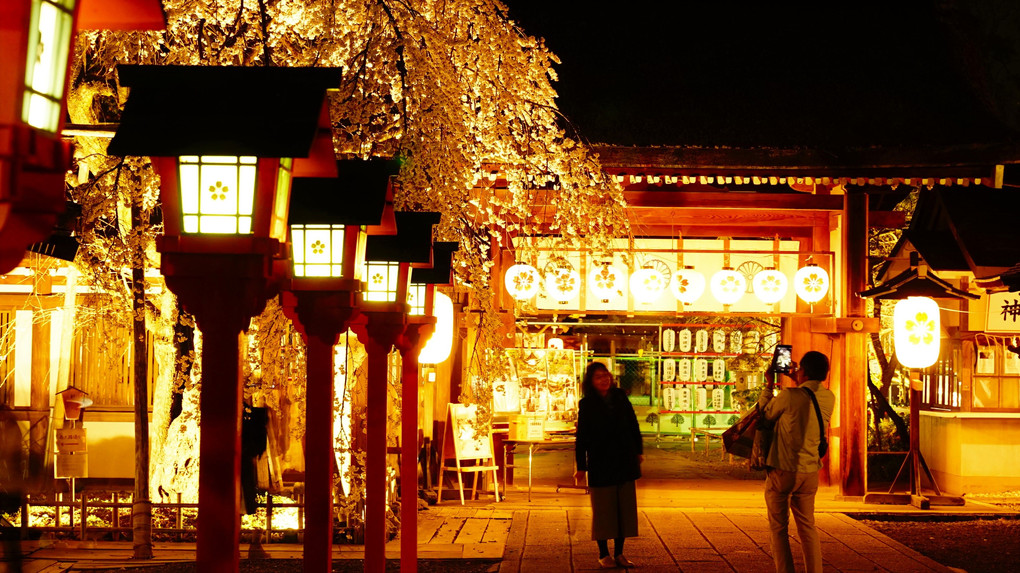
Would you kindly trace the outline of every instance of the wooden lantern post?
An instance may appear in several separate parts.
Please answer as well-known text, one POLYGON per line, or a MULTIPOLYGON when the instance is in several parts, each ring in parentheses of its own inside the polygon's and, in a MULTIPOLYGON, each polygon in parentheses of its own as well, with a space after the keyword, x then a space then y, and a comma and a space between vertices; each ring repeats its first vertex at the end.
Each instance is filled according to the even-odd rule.
POLYGON ((284 310, 301 331, 308 346, 305 448, 305 506, 304 571, 327 573, 332 570, 334 446, 333 442, 334 400, 334 348, 342 334, 358 319, 358 295, 363 289, 363 270, 368 226, 381 224, 389 178, 396 173, 396 162, 381 160, 351 160, 337 162, 337 178, 294 178, 290 212, 291 280, 284 293, 284 310))
POLYGON ((440 221, 439 213, 396 213, 397 235, 369 237, 366 253, 366 289, 362 294, 361 310, 367 319, 363 329, 368 352, 368 387, 366 425, 369 429, 367 446, 365 508, 365 570, 370 573, 382 573, 385 568, 386 512, 387 401, 388 357, 407 330, 409 307, 407 303, 411 264, 427 267, 432 266, 432 226, 440 221))
POLYGON ((161 180, 161 199, 164 216, 164 234, 157 243, 166 284, 195 318, 203 334, 197 570, 204 573, 231 573, 239 570, 241 422, 243 388, 239 337, 275 290, 272 261, 285 239, 293 157, 308 156, 325 100, 325 91, 339 84, 340 73, 335 69, 145 66, 120 66, 120 84, 132 88, 117 132, 108 149, 112 155, 149 155, 161 180))
POLYGON ((452 284, 452 270, 451 257, 459 244, 448 242, 433 243, 433 267, 411 269, 411 311, 403 334, 397 344, 402 356, 401 421, 400 511, 401 533, 401 573, 413 573, 417 571, 417 522, 418 500, 417 461, 419 452, 418 437, 419 364, 443 362, 448 354, 452 337, 452 308, 448 298, 438 306, 449 312, 437 317, 435 286, 452 284), (426 343, 434 344, 435 352, 425 352, 426 343), (446 340, 434 340, 437 336, 446 340), (445 356, 442 348, 445 342, 445 356))

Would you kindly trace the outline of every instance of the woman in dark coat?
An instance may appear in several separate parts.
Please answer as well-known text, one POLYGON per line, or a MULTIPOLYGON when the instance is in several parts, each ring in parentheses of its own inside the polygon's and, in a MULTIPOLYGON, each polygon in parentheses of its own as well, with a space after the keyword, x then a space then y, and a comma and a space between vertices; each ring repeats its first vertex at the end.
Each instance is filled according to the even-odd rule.
POLYGON ((643 460, 643 448, 639 427, 633 408, 624 392, 617 387, 610 372, 604 364, 593 362, 587 367, 582 383, 582 398, 579 405, 575 452, 577 468, 574 479, 579 482, 587 475, 593 514, 592 538, 597 541, 599 549, 599 563, 603 568, 622 567, 633 567, 634 563, 623 556, 624 538, 638 536, 635 480, 641 477, 640 465, 643 460), (609 538, 615 539, 614 556, 609 556, 608 543, 609 538))

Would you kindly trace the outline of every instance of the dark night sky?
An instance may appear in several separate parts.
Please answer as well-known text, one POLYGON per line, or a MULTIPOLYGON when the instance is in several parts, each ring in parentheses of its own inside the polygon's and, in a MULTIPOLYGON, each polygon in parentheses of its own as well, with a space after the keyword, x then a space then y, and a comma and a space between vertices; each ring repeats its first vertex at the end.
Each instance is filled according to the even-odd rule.
MULTIPOLYGON (((987 70, 1003 63, 1020 63, 1016 45, 999 46, 998 61, 973 52, 994 42, 972 43, 967 34, 986 34, 998 14, 958 14, 950 1, 941 3, 937 10, 926 3, 891 2, 876 9, 817 7, 778 8, 773 5, 634 0, 610 4, 611 10, 597 10, 593 4, 550 0, 509 0, 510 15, 528 33, 542 37, 563 62, 558 66, 560 107, 590 142, 616 144, 722 146, 805 146, 829 148, 881 145, 885 146, 999 141, 1013 135, 1002 127, 1002 101, 1015 105, 1014 93, 988 95, 996 82, 987 79, 987 70)), ((1014 17, 1020 10, 1004 8, 1014 17)))

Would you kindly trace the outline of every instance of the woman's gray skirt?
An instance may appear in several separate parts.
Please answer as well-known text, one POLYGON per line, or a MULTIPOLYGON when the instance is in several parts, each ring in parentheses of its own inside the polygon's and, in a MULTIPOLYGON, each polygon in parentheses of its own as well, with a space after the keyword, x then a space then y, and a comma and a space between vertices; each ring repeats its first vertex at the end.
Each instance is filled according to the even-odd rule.
POLYGON ((628 537, 634 537, 638 535, 635 481, 630 481, 620 485, 589 487, 592 510, 592 540, 604 540, 628 537))

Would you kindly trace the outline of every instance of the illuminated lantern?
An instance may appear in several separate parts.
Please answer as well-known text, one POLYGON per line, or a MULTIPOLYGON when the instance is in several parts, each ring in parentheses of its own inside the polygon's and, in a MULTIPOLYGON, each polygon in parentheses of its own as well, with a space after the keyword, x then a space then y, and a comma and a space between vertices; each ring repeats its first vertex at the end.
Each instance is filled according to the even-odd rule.
POLYGON ((767 269, 756 273, 752 280, 753 292, 763 303, 769 304, 773 304, 778 302, 784 298, 788 289, 788 280, 784 274, 774 269, 767 269))
POLYGON ((580 289, 580 276, 578 272, 568 267, 558 267, 554 268, 547 268, 544 284, 547 292, 554 300, 561 304, 565 304, 578 296, 580 289))
POLYGON ((798 270, 794 277, 794 288, 797 295, 805 302, 812 304, 824 298, 828 291, 829 285, 829 274, 821 267, 814 264, 809 264, 798 270))
POLYGON ((530 265, 522 263, 518 263, 510 267, 505 274, 504 279, 504 284, 508 293, 516 300, 528 300, 534 297, 537 293, 540 287, 539 274, 536 268, 530 265))
POLYGON ((67 389, 57 393, 61 398, 65 413, 64 416, 65 420, 78 421, 82 410, 92 405, 93 401, 86 393, 70 385, 67 389))
POLYGON ((740 272, 728 268, 724 268, 713 275, 711 279, 710 288, 713 295, 718 301, 725 305, 732 305, 741 299, 747 288, 746 280, 740 272))
POLYGON ((642 303, 651 303, 657 300, 665 291, 669 284, 670 278, 669 273, 662 270, 665 265, 647 264, 632 274, 629 280, 630 289, 634 296, 635 300, 642 303))
POLYGON ((698 300, 704 292, 706 285, 706 281, 704 275, 690 267, 685 267, 677 271, 670 283, 670 288, 673 295, 677 300, 685 304, 691 304, 698 300))
POLYGON ((938 305, 933 299, 926 297, 909 297, 897 302, 894 311, 894 345, 897 358, 902 365, 908 368, 925 368, 935 363, 938 359, 940 347, 940 313, 938 305))
POLYGON ((626 271, 610 263, 602 263, 594 266, 588 277, 588 284, 590 289, 603 303, 607 303, 613 296, 619 296, 623 294, 624 279, 626 276, 626 271))
POLYGON ((418 359, 419 364, 437 364, 445 361, 448 357, 452 348, 454 319, 452 300, 445 293, 435 292, 433 314, 437 320, 434 332, 420 352, 418 359))
POLYGON ((362 300, 376 302, 405 304, 408 300, 408 295, 412 266, 422 265, 427 268, 433 265, 432 227, 440 221, 440 214, 432 212, 400 212, 396 214, 397 235, 376 235, 368 238, 365 254, 365 269, 364 273, 365 287, 362 293, 362 300))

